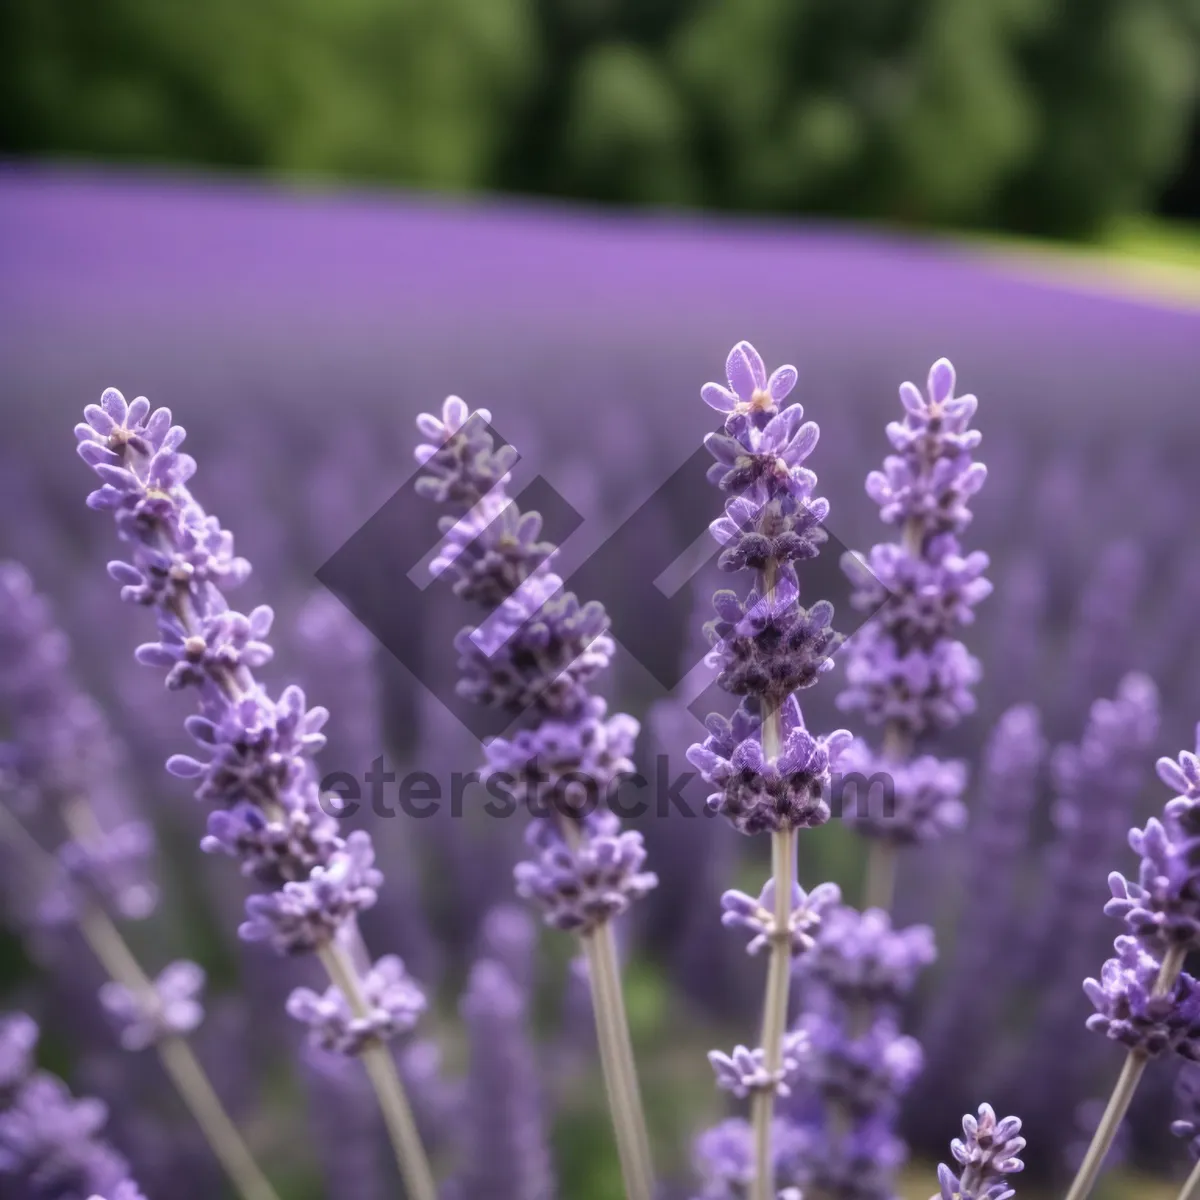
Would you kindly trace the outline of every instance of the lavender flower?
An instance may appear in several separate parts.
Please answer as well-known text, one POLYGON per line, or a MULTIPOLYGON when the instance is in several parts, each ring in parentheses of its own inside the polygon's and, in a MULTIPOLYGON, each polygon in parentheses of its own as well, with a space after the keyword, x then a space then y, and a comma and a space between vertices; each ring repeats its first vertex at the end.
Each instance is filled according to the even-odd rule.
POLYGON ((1024 1138, 1019 1136, 1022 1121, 1011 1116, 999 1121, 990 1105, 982 1104, 977 1117, 967 1114, 963 1119, 964 1138, 952 1140, 951 1151, 960 1169, 957 1174, 945 1164, 939 1164, 938 1173, 942 1200, 1009 1200, 1015 1193, 1007 1184, 1007 1176, 1023 1171, 1024 1165, 1018 1156, 1026 1144, 1024 1138))
POLYGON ((104 985, 100 992, 101 1003, 118 1028, 122 1045, 128 1050, 137 1051, 155 1044, 165 1037, 185 1036, 195 1031, 203 1020, 204 1012, 200 999, 205 983, 205 973, 197 964, 184 960, 169 964, 154 981, 152 995, 144 996, 123 984, 113 981, 104 985))
POLYGON ((916 925, 900 930, 893 929, 890 916, 882 910, 869 909, 861 913, 847 906, 840 906, 825 914, 812 952, 796 965, 801 977, 817 986, 848 1010, 863 1004, 886 1012, 896 1009, 911 992, 921 971, 936 959, 936 949, 932 930, 928 926, 916 925))
MULTIPOLYGON (((694 1200, 746 1200, 755 1174, 752 1131, 748 1122, 740 1119, 729 1119, 706 1131, 697 1139, 693 1153, 693 1161, 704 1187, 694 1200)), ((775 1181, 778 1188, 776 1200, 799 1200, 798 1185, 808 1140, 789 1122, 778 1118, 773 1125, 771 1140, 775 1181)))
POLYGON ((1181 972, 1164 992, 1156 989, 1164 964, 1145 950, 1134 937, 1122 936, 1115 940, 1116 956, 1105 963, 1099 981, 1091 977, 1084 981, 1084 991, 1098 1011, 1086 1021, 1088 1028, 1106 1035, 1145 1057, 1157 1057, 1164 1053, 1176 1053, 1193 1061, 1200 1061, 1200 986, 1192 976, 1181 972))
POLYGON ((797 1031, 784 1036, 780 1067, 773 1072, 766 1069, 764 1050, 736 1046, 731 1056, 719 1051, 711 1051, 708 1056, 717 1078, 717 1086, 743 1099, 756 1092, 769 1090, 780 1096, 788 1096, 809 1051, 809 1038, 806 1033, 797 1031))
POLYGON ((356 1056, 371 1041, 389 1041, 413 1028, 426 1008, 425 996, 408 975, 402 961, 393 954, 379 958, 362 978, 361 989, 365 1012, 359 1016, 352 1012, 345 995, 336 987, 330 987, 322 995, 302 986, 294 990, 287 1003, 288 1014, 309 1027, 312 1043, 321 1049, 348 1056, 356 1056))
POLYGON ((485 959, 475 963, 462 1005, 470 1043, 470 1067, 465 1114, 466 1158, 454 1195, 465 1200, 550 1200, 555 1191, 534 1056, 526 1023, 526 998, 500 963, 485 959))
MULTIPOLYGON (((721 900, 723 910, 722 925, 746 930, 754 935, 747 946, 747 952, 753 955, 769 945, 783 931, 777 930, 775 918, 775 880, 769 878, 757 899, 736 890, 726 891, 721 900)), ((821 884, 807 894, 797 883, 793 883, 791 914, 786 930, 793 956, 804 954, 815 945, 814 931, 820 927, 823 917, 841 903, 841 893, 837 885, 830 883, 821 884)))
MULTIPOLYGON (((887 725, 893 743, 906 748, 881 757, 903 762, 914 738, 953 725, 975 708, 971 689, 979 677, 979 665, 953 635, 973 620, 973 608, 992 591, 983 575, 989 560, 981 551, 963 556, 957 537, 971 521, 969 501, 986 480, 986 468, 972 459, 982 435, 968 427, 978 405, 974 396, 954 396, 955 372, 948 360, 941 359, 930 368, 927 397, 909 382, 899 388, 905 420, 888 424, 887 435, 895 451, 867 479, 867 494, 879 504, 882 521, 901 526, 901 542, 877 545, 866 555, 845 554, 842 565, 854 588, 853 606, 875 616, 848 646, 847 685, 838 701, 843 710, 861 712, 868 722, 887 725)), ((891 822, 868 819, 857 823, 864 834, 896 841, 924 840, 962 825, 960 798, 966 773, 961 764, 946 764, 939 772, 935 763, 918 760, 896 784, 896 811, 891 822)), ((873 774, 877 767, 864 749, 857 760, 873 774)))
POLYGON ((811 946, 817 908, 798 911, 795 875, 795 832, 824 824, 830 817, 831 770, 852 735, 842 729, 822 739, 808 732, 795 692, 810 687, 833 666, 831 656, 843 640, 832 628, 833 608, 826 600, 801 608, 796 563, 815 557, 826 536, 821 528, 829 503, 812 495, 817 476, 804 464, 818 442, 819 430, 799 404, 780 407, 796 383, 796 368, 785 365, 768 376, 760 355, 748 342, 738 342, 725 362, 728 387, 711 382, 702 389, 702 399, 726 417, 721 431, 708 434, 704 442, 714 459, 707 478, 727 494, 723 515, 709 529, 722 548, 717 564, 724 570, 754 569, 758 578, 744 600, 733 590, 718 590, 713 599, 717 617, 704 628, 712 648, 705 662, 716 670, 718 686, 744 698, 733 718, 708 717, 709 738, 688 750, 688 759, 715 790, 707 804, 745 834, 768 832, 772 837, 772 888, 763 892, 775 908, 769 913, 744 893, 725 896, 725 922, 752 930, 751 949, 770 943, 771 954, 764 1000, 761 1049, 738 1048, 733 1056, 711 1053, 719 1084, 741 1097, 753 1094, 754 1166, 750 1181, 754 1200, 771 1200, 776 1157, 771 1145, 775 1096, 789 1094, 796 1035, 786 1034, 790 963, 794 954, 811 946))
POLYGON ((51 925, 72 924, 89 905, 98 904, 117 918, 142 919, 153 911, 159 894, 149 872, 156 845, 150 826, 130 815, 114 739, 96 703, 81 690, 71 671, 69 642, 54 622, 47 601, 37 593, 28 572, 16 562, 0 563, 0 707, 10 719, 12 742, 4 751, 7 780, 0 780, 15 814, 55 848, 59 874, 38 903, 38 920, 51 925))
MULTIPOLYGON (((1133 829, 1129 836, 1130 845, 1142 859, 1136 884, 1116 872, 1108 877, 1113 898, 1105 908, 1106 913, 1123 919, 1132 931, 1150 945, 1163 949, 1173 947, 1186 951, 1200 947, 1200 790, 1196 755, 1185 751, 1175 760, 1163 758, 1156 764, 1161 781, 1179 793, 1166 807, 1162 821, 1152 818, 1143 829, 1133 829)), ((1200 726, 1196 737, 1200 746, 1200 726)))
POLYGON ((614 650, 603 605, 580 602, 548 568, 556 549, 538 539, 541 526, 537 513, 522 514, 504 490, 513 457, 510 447, 495 448, 486 409, 470 414, 459 397, 448 398, 439 417, 422 413, 417 427, 431 441, 418 447, 415 455, 426 471, 417 481, 420 493, 467 511, 459 517, 444 516, 439 524, 445 538, 434 560, 434 571, 456 575, 455 591, 492 611, 482 627, 462 629, 454 642, 460 654, 460 693, 478 703, 507 710, 526 723, 509 738, 497 737, 487 742, 484 778, 506 785, 514 798, 535 816, 526 837, 536 856, 515 868, 517 894, 538 904, 551 927, 587 933, 616 916, 657 884, 656 876, 641 869, 644 858, 641 833, 620 832, 618 819, 601 807, 628 773, 639 724, 624 714, 608 715, 604 702, 588 693, 588 685, 607 665, 614 650))
POLYGON ((7 1179, 31 1200, 85 1200, 95 1194, 116 1193, 128 1181, 129 1165, 98 1137, 107 1120, 107 1108, 95 1099, 75 1100, 61 1080, 47 1073, 33 1070, 32 1051, 37 1032, 29 1018, 19 1015, 0 1019, 0 1064, 7 1086, 0 1094, 0 1181, 7 1179))
POLYGON ((247 616, 231 609, 222 590, 244 581, 250 567, 234 554, 232 536, 201 508, 186 486, 196 469, 195 461, 178 450, 186 435, 164 407, 153 411, 143 397, 128 405, 119 392, 110 388, 76 428, 79 453, 103 482, 87 499, 90 507, 114 512, 119 536, 129 548, 130 562, 112 564, 109 572, 123 584, 123 598, 157 609, 160 640, 138 647, 138 661, 165 670, 167 687, 195 689, 201 710, 185 726, 205 756, 173 755, 166 765, 174 775, 197 780, 196 797, 215 808, 202 849, 238 856, 245 874, 271 890, 248 898, 240 935, 247 941, 266 942, 283 955, 322 949, 361 912, 374 904, 381 881, 369 835, 359 830, 343 840, 320 807, 310 759, 324 744, 325 709, 308 707, 303 691, 292 685, 274 700, 253 674, 270 659, 271 608, 260 605, 247 616))
POLYGON ((657 884, 657 876, 641 869, 646 858, 640 833, 621 831, 619 819, 609 811, 599 811, 577 822, 579 842, 573 847, 557 826, 549 821, 537 820, 528 827, 526 841, 537 853, 537 857, 515 867, 516 894, 538 905, 547 924, 554 928, 586 934, 625 912, 631 903, 649 893, 657 884))
POLYGON ((117 1186, 107 1198, 99 1196, 93 1196, 90 1200, 147 1200, 136 1184, 131 1181, 124 1181, 117 1186))
POLYGON ((778 754, 769 760, 763 754, 760 723, 748 710, 740 709, 731 722, 713 713, 706 722, 711 734, 703 743, 689 747, 687 757, 707 782, 721 789, 708 797, 709 808, 726 816, 738 831, 747 834, 816 827, 828 821, 830 814, 831 767, 852 739, 848 731, 839 730, 823 738, 815 737, 805 728, 799 703, 794 695, 788 697, 781 709, 781 746, 778 754))

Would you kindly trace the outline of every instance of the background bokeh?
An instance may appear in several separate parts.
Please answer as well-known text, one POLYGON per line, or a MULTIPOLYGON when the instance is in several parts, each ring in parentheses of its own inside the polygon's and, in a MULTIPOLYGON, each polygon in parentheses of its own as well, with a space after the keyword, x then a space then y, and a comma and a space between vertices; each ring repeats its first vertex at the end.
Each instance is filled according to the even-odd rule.
MULTIPOLYGON (((79 675, 102 702, 120 748, 122 788, 162 835, 166 912, 132 934, 149 961, 190 953, 211 970, 213 1001, 200 1049, 289 1200, 325 1195, 349 1143, 383 1175, 380 1132, 355 1082, 298 1067, 281 1000, 304 971, 234 942, 240 897, 231 865, 195 851, 200 813, 160 762, 182 747, 182 714, 130 654, 150 634, 103 574, 114 545, 108 521, 82 507, 90 477, 72 453, 71 425, 107 384, 171 406, 200 464, 195 490, 255 565, 244 599, 279 611, 274 684, 294 679, 335 712, 325 769, 362 773, 374 757, 443 776, 478 765, 479 743, 316 583, 315 572, 412 474, 413 417, 452 391, 491 409, 496 427, 585 519, 563 550, 568 570, 586 560, 692 454, 714 417, 697 396, 738 337, 800 368, 799 396, 823 430, 814 460, 838 540, 862 548, 882 535, 861 481, 883 456, 898 385, 946 353, 980 406, 989 476, 968 541, 992 554, 996 589, 967 640, 986 668, 978 713, 944 746, 973 763, 1006 707, 1036 702, 1049 745, 1080 740, 1089 705, 1134 668, 1148 672, 1160 691, 1162 724, 1139 787, 1096 796, 1111 858, 1065 866, 1052 776, 1044 767, 986 959, 969 958, 980 864, 969 834, 905 862, 897 913, 936 924, 942 954, 910 1013, 930 1060, 908 1123, 922 1196, 962 1112, 984 1099, 1028 1117, 1032 1192, 1066 1170, 1118 1065, 1116 1048, 1085 1034, 1077 954, 1047 954, 1044 931, 1067 900, 1095 915, 1073 934, 1098 970, 1113 930, 1100 912, 1108 870, 1130 868, 1120 829, 1162 805, 1152 760, 1191 744, 1200 708, 1200 571, 1193 541, 1200 455, 1200 242, 1187 222, 1200 215, 1200 6, 1178 0, 923 2, 396 0, 74 4, 9 0, 0 24, 0 556, 25 561, 72 638, 79 675)), ((703 1052, 745 1037, 755 1021, 762 971, 716 919, 721 890, 761 875, 760 850, 720 823, 642 819, 660 887, 626 929, 631 1013, 661 1162, 686 1192, 688 1141, 722 1111, 703 1052)), ((389 882, 365 930, 375 951, 398 950, 439 997, 424 1039, 408 1047, 404 1065, 440 1153, 452 1156, 470 1054, 456 1009, 470 963, 504 939, 520 822, 378 820, 366 811, 389 882)), ((115 1133, 153 1196, 210 1200, 221 1188, 153 1066, 120 1053, 91 1002, 92 970, 71 945, 31 945, 13 919, 0 945, 0 1007, 26 1004, 46 1017, 53 1063, 113 1103, 115 1133)), ((715 572, 697 574, 686 620, 646 631, 638 597, 716 512, 715 494, 696 488, 653 510, 608 596, 621 651, 610 700, 643 721, 642 762, 663 754, 679 771, 698 728, 692 689, 668 693, 654 677, 696 662, 715 572)), ((563 1197, 602 1200, 617 1188, 585 1007, 562 940, 546 935, 529 955, 530 1025, 563 1197)), ((1182 1151, 1167 1134, 1174 1079, 1166 1067, 1147 1078, 1125 1144, 1125 1194, 1141 1195, 1182 1168, 1182 1151)), ((436 589, 396 612, 389 636, 449 675, 459 614, 436 589)), ((433 505, 391 523, 363 560, 364 585, 389 593, 389 575, 433 542, 433 505)), ((803 840, 801 878, 860 888, 860 845, 836 823, 803 840)), ((832 728, 838 675, 804 697, 811 725, 832 728)))

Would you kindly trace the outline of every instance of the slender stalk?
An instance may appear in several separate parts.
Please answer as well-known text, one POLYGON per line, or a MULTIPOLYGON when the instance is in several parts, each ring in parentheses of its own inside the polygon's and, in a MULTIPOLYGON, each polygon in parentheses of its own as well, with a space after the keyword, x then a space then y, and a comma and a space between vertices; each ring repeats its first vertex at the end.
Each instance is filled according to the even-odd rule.
MULTIPOLYGON (((437 1200, 437 1190, 432 1170, 419 1134, 410 1104, 390 1051, 384 1043, 374 1042, 364 1049, 361 1055, 366 1070, 378 1098, 409 1200, 437 1200)), ((332 942, 317 953, 331 981, 343 994, 356 1017, 366 1016, 369 1010, 361 989, 358 971, 344 948, 332 942)))
MULTIPOLYGON (((601 1064, 623 1179, 628 1200, 650 1200, 654 1191, 654 1174, 647 1127, 641 1097, 623 993, 619 960, 612 922, 606 922, 580 938, 588 965, 588 974, 601 1064)), ((581 839, 579 827, 572 819, 564 818, 559 821, 563 837, 573 852, 578 849, 581 839)))
POLYGON ((882 838, 872 838, 869 845, 863 904, 864 908, 877 908, 889 912, 894 898, 898 859, 897 848, 894 843, 882 838))
POLYGON ((1178 1196, 1178 1200, 1200 1200, 1200 1160, 1196 1165, 1186 1181, 1178 1196))
MULTIPOLYGON (((1065 1200, 1086 1200, 1095 1185, 1119 1127, 1127 1112, 1148 1061, 1145 1055, 1135 1051, 1130 1051, 1081 1165, 1065 1200)), ((1164 957, 1154 989, 1154 995, 1163 995, 1174 985, 1182 969, 1186 954, 1184 948, 1172 947, 1164 957)))
MULTIPOLYGON (((258 1165, 187 1041, 176 1034, 160 1039, 155 1048, 167 1074, 238 1194, 245 1200, 279 1200, 276 1193, 258 1165)), ((158 1004, 154 987, 114 923, 102 910, 92 905, 79 914, 78 930, 110 979, 122 985, 147 1004, 158 1004)), ((34 854, 37 862, 50 857, 7 810, 0 805, 0 817, 11 840, 34 854)), ((77 837, 96 827, 91 810, 72 804, 63 809, 64 821, 77 837)))
POLYGON ((587 958, 602 1069, 609 1101, 626 1194, 630 1200, 651 1200, 654 1190, 654 1178, 646 1123, 640 1095, 620 977, 615 938, 611 922, 606 922, 581 938, 587 958))
MULTIPOLYGON (((772 940, 764 1000, 762 1035, 765 1068, 772 1077, 781 1068, 783 1043, 787 1023, 791 966, 791 943, 789 932, 796 840, 795 830, 785 829, 772 835, 772 871, 775 888, 774 936, 772 940)), ((755 1170, 751 1200, 774 1200, 774 1166, 771 1141, 775 1099, 774 1087, 756 1091, 752 1104, 751 1116, 754 1142, 755 1170)), ((777 709, 764 714, 763 737, 764 755, 770 757, 778 753, 779 717, 777 709)))

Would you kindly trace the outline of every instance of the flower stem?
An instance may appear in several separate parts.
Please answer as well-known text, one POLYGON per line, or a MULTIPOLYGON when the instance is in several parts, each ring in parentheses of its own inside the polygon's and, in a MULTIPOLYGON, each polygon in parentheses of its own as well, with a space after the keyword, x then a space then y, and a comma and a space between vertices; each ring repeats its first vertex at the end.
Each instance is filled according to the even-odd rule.
MULTIPOLYGON (((1145 1055, 1136 1051, 1130 1051, 1082 1163, 1065 1200, 1086 1200, 1094 1187, 1120 1125, 1126 1114, 1148 1061, 1145 1055)), ((1187 950, 1172 946, 1165 955, 1152 994, 1162 996, 1173 987, 1182 969, 1187 950)))
MULTIPOLYGON (((245 1200, 278 1200, 277 1194, 261 1170, 187 1041, 179 1036, 164 1037, 155 1048, 167 1074, 238 1194, 245 1200)), ((90 905, 78 915, 79 932, 110 979, 124 986, 144 1004, 158 1005, 155 988, 114 923, 102 909, 90 905)), ((13 845, 18 844, 49 871, 51 858, 7 809, 0 805, 0 818, 13 845)), ((63 808, 64 823, 82 841, 93 814, 75 804, 63 808)))
MULTIPOLYGON (((180 1036, 166 1036, 158 1042, 156 1049, 165 1071, 206 1138, 214 1154, 237 1191, 246 1200, 279 1200, 222 1104, 204 1070, 188 1043, 180 1036)), ((82 913, 78 921, 81 934, 110 977, 148 1004, 158 1004, 154 988, 114 924, 102 910, 93 907, 82 913)))
MULTIPOLYGON (((764 1000, 762 1036, 765 1069, 771 1077, 781 1068, 783 1043, 787 1022, 791 965, 791 940, 789 934, 796 841, 795 831, 789 828, 772 833, 772 870, 775 902, 774 929, 764 1000)), ((775 1200, 774 1165, 771 1144, 775 1097, 774 1087, 768 1087, 755 1093, 751 1115, 753 1131, 755 1163, 751 1200, 775 1200)), ((770 760, 778 755, 780 739, 779 707, 764 700, 762 735, 764 758, 770 760)))
POLYGON ((615 939, 611 922, 605 922, 581 938, 587 958, 602 1069, 611 1112, 627 1200, 651 1200, 654 1189, 654 1177, 645 1118, 641 1100, 621 984, 615 939))
MULTIPOLYGON (((360 1055, 377 1096, 409 1200, 437 1200, 437 1190, 432 1170, 417 1128, 413 1112, 392 1056, 386 1044, 376 1041, 369 1044, 360 1055)), ((317 953, 331 981, 343 994, 356 1017, 366 1016, 368 1007, 361 990, 359 974, 347 951, 337 943, 330 943, 317 953)))
POLYGON ((1198 1161, 1179 1194, 1178 1200, 1200 1200, 1200 1161, 1198 1161))
POLYGON ((864 908, 875 908, 890 911, 894 896, 898 859, 896 845, 886 839, 876 838, 870 840, 863 902, 864 908))

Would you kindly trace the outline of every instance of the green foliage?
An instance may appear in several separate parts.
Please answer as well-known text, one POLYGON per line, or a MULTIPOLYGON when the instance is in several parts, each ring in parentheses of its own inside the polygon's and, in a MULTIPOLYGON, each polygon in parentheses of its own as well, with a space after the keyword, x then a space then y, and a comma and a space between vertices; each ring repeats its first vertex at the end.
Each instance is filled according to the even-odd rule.
POLYGON ((228 0, 8 0, 0 9, 0 147, 3 151, 214 164, 462 189, 490 187, 624 202, 863 215, 899 220, 1086 234, 1149 203, 1180 163, 1196 96, 1200 49, 1199 0, 722 0, 259 0, 251 5, 228 0))

